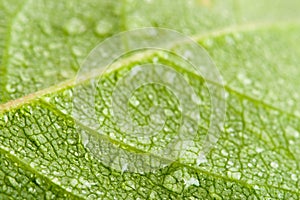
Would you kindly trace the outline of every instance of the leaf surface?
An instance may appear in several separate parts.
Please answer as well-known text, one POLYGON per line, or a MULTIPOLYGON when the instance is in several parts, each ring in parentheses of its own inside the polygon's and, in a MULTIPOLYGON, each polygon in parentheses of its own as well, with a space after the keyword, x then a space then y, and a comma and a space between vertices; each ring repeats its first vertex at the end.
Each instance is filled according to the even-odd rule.
MULTIPOLYGON (((297 1, 264 1, 255 6, 252 1, 162 1, 92 1, 78 1, 26 1, 22 3, 0 1, 0 47, 1 63, 0 148, 1 153, 0 162, 0 198, 25 199, 39 198, 54 199, 138 199, 268 199, 299 199, 299 130, 300 132, 298 82, 300 54, 299 42, 300 28, 297 1), (101 41, 115 33, 145 26, 154 26, 171 28, 190 35, 206 49, 220 70, 225 82, 227 112, 223 131, 216 146, 206 157, 207 162, 202 163, 195 158, 201 151, 201 143, 209 125, 210 104, 202 105, 201 116, 203 120, 188 154, 171 164, 149 173, 132 173, 126 170, 118 171, 105 165, 87 147, 91 144, 97 152, 96 142, 84 143, 83 135, 90 137, 94 133, 87 127, 78 125, 72 114, 72 99, 76 91, 86 92, 87 83, 75 84, 73 79, 81 63, 91 49, 101 41)), ((136 152, 153 152, 167 144, 169 137, 179 125, 179 121, 167 121, 166 127, 156 139, 152 137, 151 144, 131 136, 117 127, 112 118, 106 97, 110 95, 117 83, 130 69, 139 64, 158 61, 179 70, 185 75, 199 97, 204 99, 208 97, 203 78, 181 68, 182 63, 159 52, 150 55, 142 52, 140 57, 121 60, 121 64, 115 71, 105 74, 96 95, 100 99, 97 110, 107 144, 113 143, 126 150, 136 152)), ((150 119, 146 112, 151 103, 145 96, 149 91, 154 93, 152 97, 174 113, 179 110, 176 99, 172 101, 172 93, 168 88, 149 85, 138 89, 129 108, 138 124, 149 124, 150 119), (141 102, 137 105, 134 100, 141 102)))

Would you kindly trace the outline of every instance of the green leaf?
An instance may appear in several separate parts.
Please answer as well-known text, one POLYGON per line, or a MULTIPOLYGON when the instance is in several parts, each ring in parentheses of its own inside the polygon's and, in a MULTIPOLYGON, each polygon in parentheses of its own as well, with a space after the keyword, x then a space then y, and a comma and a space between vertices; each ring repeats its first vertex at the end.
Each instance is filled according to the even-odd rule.
MULTIPOLYGON (((298 9, 300 5, 298 1, 271 1, 256 2, 254 6, 252 1, 212 1, 208 0, 182 1, 93 1, 5 1, 0 2, 0 139, 0 199, 159 199, 299 199, 299 161, 300 147, 299 132, 300 122, 298 86, 300 55, 299 41, 300 29, 298 9), (97 114, 104 132, 100 135, 90 128, 79 124, 72 114, 74 94, 79 91, 86 94, 89 81, 75 84, 75 76, 83 60, 94 46, 115 33, 145 26, 150 26, 170 28, 189 35, 206 49, 222 74, 225 83, 227 112, 224 126, 217 144, 206 156, 206 161, 194 159, 201 151, 201 146, 210 122, 211 103, 200 104, 202 122, 188 154, 161 168, 145 173, 132 173, 125 168, 120 171, 101 162, 97 141, 106 141, 101 145, 114 145, 123 152, 132 152, 138 155, 142 152, 154 152, 167 144, 169 136, 173 137, 180 123, 180 114, 168 121, 158 138, 151 140, 151 144, 138 138, 133 137, 118 127, 113 119, 107 98, 124 75, 137 65, 152 62, 159 62, 179 71, 187 80, 201 100, 207 99, 210 95, 205 86, 206 79, 186 70, 185 64, 173 56, 166 57, 164 52, 149 53, 141 51, 138 56, 130 55, 120 59, 118 67, 101 78, 90 78, 100 82, 96 95, 100 99, 96 106, 97 114), (88 144, 83 136, 90 138, 88 144)), ((147 99, 148 94, 172 113, 180 113, 179 103, 172 92, 166 87, 151 84, 137 89, 130 100, 129 109, 138 124, 148 125, 151 120, 146 111, 154 101, 147 99)), ((162 162, 165 158, 155 154, 162 162)))

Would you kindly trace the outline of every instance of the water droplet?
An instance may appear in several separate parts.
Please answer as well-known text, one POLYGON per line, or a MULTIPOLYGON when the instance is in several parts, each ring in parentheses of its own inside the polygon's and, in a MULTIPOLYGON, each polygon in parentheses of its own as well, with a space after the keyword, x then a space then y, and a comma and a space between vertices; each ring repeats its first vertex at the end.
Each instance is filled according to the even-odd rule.
POLYGON ((299 132, 297 130, 290 126, 287 126, 285 130, 287 136, 294 137, 295 138, 299 138, 299 132))
POLYGON ((5 123, 9 122, 8 121, 8 117, 9 116, 5 115, 3 117, 5 123))
POLYGON ((212 39, 208 39, 204 41, 204 44, 208 47, 212 47, 214 45, 214 41, 212 39))
POLYGON ((234 172, 228 171, 228 176, 233 178, 237 180, 239 180, 241 177, 241 173, 239 172, 234 172))
POLYGON ((297 181, 298 179, 297 175, 296 174, 292 174, 291 177, 292 180, 297 181))
POLYGON ((162 114, 161 116, 161 113, 156 114, 158 113, 151 113, 150 118, 152 122, 157 124, 161 124, 163 121, 164 119, 162 114))
POLYGON ((20 18, 17 18, 21 21, 19 22, 27 23, 29 21, 28 16, 27 16, 23 13, 17 16, 20 18))
POLYGON ((287 102, 287 104, 290 106, 292 106, 296 103, 291 99, 290 98, 287 102))
POLYGON ((130 72, 130 76, 132 76, 132 77, 136 75, 143 70, 138 66, 137 66, 133 68, 132 69, 130 72))
POLYGON ((148 36, 153 37, 157 36, 157 31, 155 29, 151 29, 147 32, 148 36))
POLYGON ((72 179, 70 183, 71 183, 72 186, 76 186, 78 183, 78 182, 76 179, 72 179))
POLYGON ((68 144, 72 144, 70 145, 76 144, 76 140, 71 138, 67 139, 68 144))
POLYGON ((198 165, 202 165, 200 164, 207 162, 207 160, 204 154, 205 153, 200 153, 198 156, 197 161, 196 159, 196 164, 198 165))
POLYGON ((11 184, 12 185, 17 187, 18 186, 18 182, 16 181, 17 180, 12 177, 8 177, 8 179, 11 184))
POLYGON ((261 188, 257 185, 253 185, 255 186, 253 187, 255 190, 259 190, 261 188))
POLYGON ((51 50, 55 50, 61 48, 62 45, 59 43, 50 43, 49 46, 50 51, 51 50))
POLYGON ((154 64, 158 63, 158 57, 154 57, 152 60, 152 61, 154 64))
POLYGON ((58 177, 57 179, 56 177, 52 179, 52 183, 53 182, 59 185, 60 184, 61 184, 59 180, 58 181, 58 177))
POLYGON ((167 117, 173 116, 173 114, 172 110, 168 109, 165 109, 164 112, 166 116, 169 116, 167 117))
POLYGON ((223 149, 222 151, 221 149, 221 154, 224 156, 228 156, 228 152, 227 151, 223 149))
POLYGON ((187 49, 184 53, 184 57, 187 59, 191 59, 193 56, 192 52, 188 50, 187 49))
POLYGON ((126 164, 123 164, 121 169, 122 173, 126 171, 127 169, 128 171, 128 163, 124 163, 126 164))
POLYGON ((234 33, 233 35, 235 39, 239 40, 243 39, 243 35, 240 33, 234 33))
POLYGON ((170 83, 174 83, 175 77, 176 79, 176 74, 172 72, 167 72, 166 74, 166 78, 170 83))
POLYGON ((69 71, 65 70, 63 70, 59 72, 60 75, 65 78, 68 78, 70 75, 69 71))
POLYGON ((109 33, 110 33, 113 27, 112 23, 109 22, 105 20, 101 20, 96 26, 95 31, 98 35, 103 36, 101 35, 105 35, 109 33))
POLYGON ((197 96, 194 92, 191 96, 192 101, 197 104, 199 105, 201 102, 198 96, 197 96))
POLYGON ((182 186, 180 185, 176 185, 176 181, 177 181, 173 176, 169 175, 167 175, 164 180, 163 185, 165 187, 170 190, 174 191, 175 192, 180 192, 182 190, 182 186))
POLYGON ((125 183, 131 188, 135 189, 136 188, 135 183, 135 182, 130 180, 125 183))
POLYGON ((80 48, 80 47, 75 46, 73 47, 72 48, 72 54, 76 56, 80 56, 84 54, 83 53, 81 49, 80 48))
POLYGON ((140 105, 140 101, 135 98, 131 98, 130 101, 131 104, 136 107, 139 105, 140 105))
POLYGON ((232 161, 228 161, 228 165, 231 166, 235 165, 234 164, 232 161))
POLYGON ((241 82, 245 85, 250 85, 252 82, 252 80, 248 78, 245 74, 239 73, 237 77, 240 81, 243 81, 241 82))
POLYGON ((81 19, 75 18, 70 19, 64 26, 64 30, 69 34, 72 35, 82 34, 81 33, 85 32, 86 28, 85 25, 81 19))
POLYGON ((24 54, 19 52, 15 52, 17 53, 14 53, 13 57, 15 57, 13 58, 19 62, 24 62, 25 58, 24 54))
POLYGON ((31 193, 34 193, 36 191, 35 188, 31 187, 27 190, 31 193))
POLYGON ((16 89, 13 85, 9 84, 7 84, 6 87, 7 92, 12 93, 13 93, 17 90, 16 89))
POLYGON ((293 140, 289 140, 288 142, 290 145, 294 145, 295 142, 293 140))
POLYGON ((191 177, 193 178, 187 179, 189 180, 184 180, 185 185, 188 187, 192 185, 199 186, 199 181, 195 178, 191 177))
POLYGON ((23 89, 23 86, 21 84, 17 86, 17 90, 20 91, 24 90, 23 89))
POLYGON ((22 42, 23 47, 26 48, 30 47, 30 42, 26 40, 22 42))
POLYGON ((228 36, 227 37, 226 35, 225 40, 228 45, 234 45, 235 43, 234 39, 232 37, 228 36))
POLYGON ((106 115, 108 115, 108 109, 106 108, 103 109, 103 114, 106 115))
POLYGON ((51 35, 52 33, 52 26, 51 28, 50 23, 44 23, 40 24, 41 29, 43 33, 47 35, 51 35))
POLYGON ((99 118, 99 121, 102 122, 105 120, 105 117, 101 115, 99 118))
POLYGON ((165 132, 169 132, 170 131, 170 127, 169 129, 166 125, 163 129, 165 132))
POLYGON ((270 164, 272 168, 278 168, 278 163, 276 162, 271 162, 270 164))
POLYGON ((257 153, 259 153, 263 152, 263 149, 259 147, 258 147, 255 149, 257 153))
POLYGON ((65 90, 63 93, 64 96, 69 97, 73 97, 73 91, 68 89, 69 90, 65 90))
POLYGON ((97 195, 95 194, 91 194, 89 195, 88 195, 87 199, 90 200, 97 199, 97 195))

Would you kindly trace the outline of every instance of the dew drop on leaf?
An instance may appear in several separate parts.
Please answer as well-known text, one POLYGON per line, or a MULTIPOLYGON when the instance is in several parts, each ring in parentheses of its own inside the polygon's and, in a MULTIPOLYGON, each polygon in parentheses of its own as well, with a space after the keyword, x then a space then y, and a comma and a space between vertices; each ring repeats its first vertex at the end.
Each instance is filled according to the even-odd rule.
POLYGON ((291 177, 292 180, 297 181, 298 179, 297 175, 296 174, 292 174, 291 177))
POLYGON ((137 106, 140 104, 140 101, 135 98, 131 98, 130 101, 131 104, 136 107, 137 106))
POLYGON ((224 199, 222 197, 215 193, 211 193, 210 195, 213 199, 218 200, 224 199))
POLYGON ((259 190, 261 188, 257 185, 253 185, 255 186, 253 187, 255 190, 259 190))
POLYGON ((243 82, 244 85, 250 85, 252 83, 251 79, 248 78, 245 74, 241 73, 239 73, 237 77, 241 82, 243 82))
POLYGON ((259 147, 258 147, 255 149, 257 153, 259 153, 263 152, 263 149, 259 147))
POLYGON ((122 165, 122 171, 121 169, 122 173, 126 171, 128 168, 128 163, 126 163, 122 165))
POLYGON ((100 116, 99 119, 100 122, 102 122, 106 119, 105 118, 104 116, 100 116))
POLYGON ((50 23, 44 23, 40 24, 40 27, 43 33, 47 35, 51 35, 53 31, 51 25, 50 27, 50 23))
POLYGON ((79 48, 81 47, 75 46, 73 47, 72 48, 72 54, 75 56, 82 56, 83 54, 82 50, 79 48))
POLYGON ((285 129, 286 135, 290 137, 298 138, 299 136, 299 132, 297 130, 290 126, 287 126, 285 129))
POLYGON ((76 179, 72 179, 70 183, 71 183, 72 186, 76 186, 78 183, 78 182, 76 179))
POLYGON ((158 61, 158 57, 154 57, 152 60, 152 61, 155 65, 158 61))
POLYGON ((232 161, 228 161, 228 165, 231 166, 235 165, 234 164, 232 161))
POLYGON ((207 160, 204 154, 202 153, 200 153, 198 157, 196 163, 197 161, 197 165, 199 165, 203 163, 207 162, 207 160))
POLYGON ((162 129, 166 132, 169 132, 171 130, 166 126, 162 129))
POLYGON ((13 85, 9 84, 7 84, 6 87, 7 92, 12 93, 16 91, 16 89, 13 85))
POLYGON ((184 57, 188 59, 193 57, 193 55, 191 51, 187 50, 184 52, 184 57))
POLYGON ((191 96, 191 98, 194 103, 199 105, 201 102, 197 95, 193 93, 191 96))
POLYGON ((206 39, 204 42, 204 44, 208 47, 212 47, 214 45, 214 41, 211 39, 206 39))
POLYGON ((228 45, 234 45, 235 43, 234 39, 232 37, 228 36, 227 37, 226 35, 225 40, 228 45))
POLYGON ((105 108, 103 109, 103 113, 105 116, 108 115, 108 110, 109 109, 105 108))
POLYGON ((232 175, 233 178, 237 180, 239 180, 241 177, 241 173, 239 172, 233 172, 232 175))
POLYGON ((278 168, 278 163, 276 162, 271 162, 270 165, 272 168, 278 168))
POLYGON ((86 31, 86 27, 82 20, 78 18, 73 18, 68 21, 67 22, 64 26, 64 30, 70 35, 75 35, 80 34, 86 31))
POLYGON ((9 180, 10 184, 16 187, 18 187, 18 183, 15 178, 11 177, 8 177, 8 182, 9 180))
POLYGON ((228 156, 228 152, 227 151, 223 149, 222 151, 221 149, 221 154, 225 156, 228 156))
POLYGON ((184 180, 185 185, 188 187, 192 185, 199 186, 199 181, 195 178, 191 177, 193 178, 187 179, 189 180, 184 180))
POLYGON ((169 109, 165 109, 164 111, 165 115, 171 117, 169 116, 173 116, 173 111, 169 109))
POLYGON ((9 116, 5 115, 3 117, 5 123, 9 122, 8 121, 8 117, 9 116))
POLYGON ((29 190, 28 191, 31 193, 32 193, 36 192, 35 188, 31 187, 27 189, 29 190))
POLYGON ((100 36, 108 34, 112 31, 113 27, 112 23, 109 22, 105 20, 102 20, 98 22, 95 28, 95 30, 96 34, 100 35, 100 36))
POLYGON ((68 144, 72 144, 70 145, 76 144, 76 140, 71 138, 67 139, 68 144))

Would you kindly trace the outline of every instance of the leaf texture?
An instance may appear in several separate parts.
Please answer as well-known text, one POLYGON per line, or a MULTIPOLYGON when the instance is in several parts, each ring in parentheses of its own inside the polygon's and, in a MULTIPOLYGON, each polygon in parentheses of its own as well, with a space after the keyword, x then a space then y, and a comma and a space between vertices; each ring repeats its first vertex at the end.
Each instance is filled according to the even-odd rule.
MULTIPOLYGON (((299 39, 300 28, 297 1, 264 1, 255 6, 252 1, 112 1, 91 1, 26 1, 22 3, 0 1, 0 22, 1 87, 0 124, 0 199, 200 199, 299 199, 299 156, 300 152, 299 127, 299 109, 298 80, 300 57, 299 39), (103 164, 96 155, 87 148, 90 144, 97 151, 97 141, 103 139, 92 137, 87 145, 82 135, 89 137, 94 133, 89 127, 79 125, 72 115, 74 93, 78 91, 87 92, 88 82, 77 84, 73 80, 81 63, 91 49, 101 41, 115 33, 145 26, 153 26, 171 28, 190 35, 206 49, 220 70, 225 82, 227 112, 223 131, 215 148, 210 151, 206 158, 206 162, 199 164, 195 158, 201 150, 202 141, 209 124, 210 104, 203 104, 200 115, 203 120, 188 154, 169 165, 149 173, 132 173, 126 170, 118 171, 103 164)), ((181 62, 160 52, 149 54, 142 52, 140 57, 121 60, 121 65, 115 70, 104 75, 96 94, 99 100, 97 111, 107 144, 114 143, 120 148, 130 147, 127 151, 146 152, 160 148, 168 142, 168 134, 172 135, 180 122, 169 120, 166 125, 166 129, 150 144, 138 138, 134 138, 118 128, 112 119, 110 107, 106 103, 118 81, 132 68, 143 63, 158 62, 171 66, 185 75, 199 97, 205 99, 209 95, 205 87, 205 79, 183 69, 181 62)), ((153 98, 175 113, 179 110, 177 101, 171 101, 173 94, 165 87, 149 85, 138 89, 135 94, 141 104, 130 103, 129 109, 136 117, 137 124, 148 124, 150 119, 145 112, 152 102, 144 95, 153 91, 153 98)), ((99 81, 98 76, 94 80, 99 81)))

